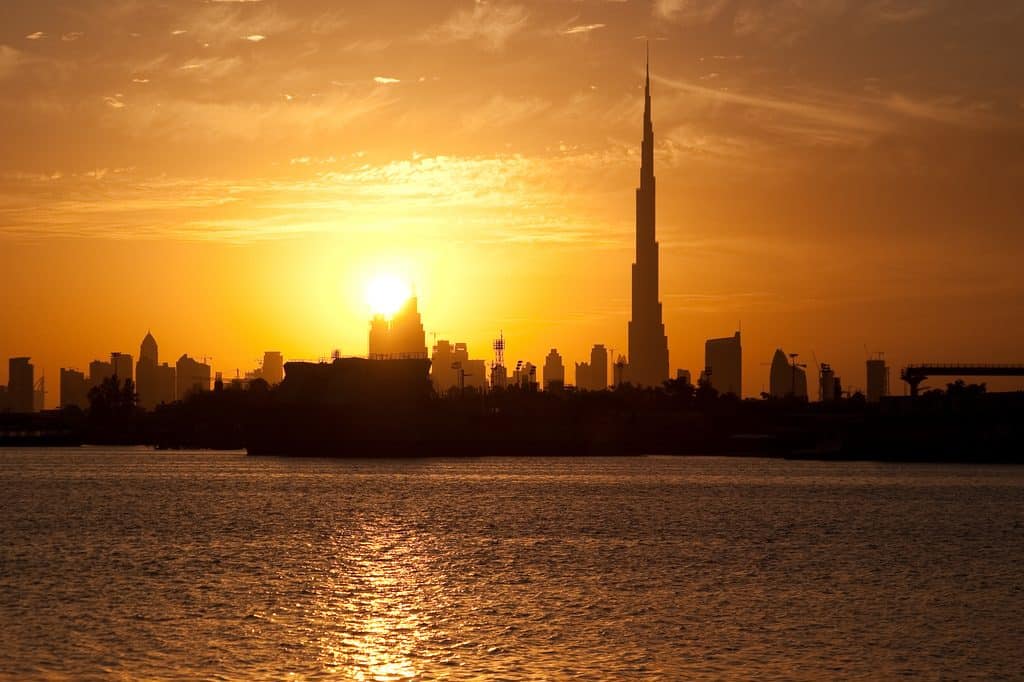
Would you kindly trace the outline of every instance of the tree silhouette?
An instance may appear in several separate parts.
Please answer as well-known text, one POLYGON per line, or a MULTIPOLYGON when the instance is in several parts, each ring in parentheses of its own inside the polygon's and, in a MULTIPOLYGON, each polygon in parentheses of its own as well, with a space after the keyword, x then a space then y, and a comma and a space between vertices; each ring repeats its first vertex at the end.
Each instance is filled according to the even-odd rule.
POLYGON ((90 405, 89 412, 90 419, 95 423, 105 425, 111 425, 125 422, 132 419, 135 415, 137 410, 137 396, 134 385, 131 379, 127 379, 122 383, 115 374, 105 379, 97 386, 89 390, 88 397, 90 405))

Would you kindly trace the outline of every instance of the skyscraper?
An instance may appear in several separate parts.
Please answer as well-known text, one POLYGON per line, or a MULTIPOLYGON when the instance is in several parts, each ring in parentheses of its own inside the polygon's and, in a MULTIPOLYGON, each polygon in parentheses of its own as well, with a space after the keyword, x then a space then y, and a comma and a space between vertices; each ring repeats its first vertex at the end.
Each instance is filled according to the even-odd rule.
POLYGON ((134 381, 132 358, 130 354, 117 352, 111 352, 111 362, 114 372, 114 374, 122 384, 127 381, 134 381))
POLYGON ((75 406, 83 409, 88 408, 89 404, 88 398, 89 382, 84 373, 77 370, 61 368, 59 376, 60 387, 59 404, 61 408, 75 406))
POLYGON ((774 354, 770 370, 770 395, 774 398, 808 398, 807 390, 806 372, 799 366, 790 361, 789 356, 781 349, 777 349, 774 354))
POLYGON ((662 307, 658 296, 659 276, 659 247, 655 234, 655 189, 653 135, 651 108, 649 64, 648 60, 645 87, 645 97, 640 184, 636 191, 636 260, 632 267, 632 316, 628 326, 628 365, 627 378, 631 383, 641 386, 659 386, 668 378, 669 370, 667 337, 662 319, 662 307))
POLYGON ((592 349, 589 363, 576 363, 576 385, 579 390, 602 391, 608 389, 608 352, 603 344, 595 344, 592 349))
POLYGON ((165 363, 158 364, 159 356, 158 345, 151 333, 147 333, 140 345, 139 359, 136 365, 136 377, 135 381, 139 407, 150 410, 161 404, 168 404, 174 401, 176 389, 176 368, 165 363))
POLYGON ((741 336, 739 330, 731 337, 707 340, 705 344, 705 369, 701 376, 710 381, 711 386, 723 395, 731 393, 742 398, 742 359, 741 336))
POLYGON ((560 389, 564 387, 565 379, 565 370, 562 358, 556 348, 552 348, 546 358, 543 368, 543 386, 545 390, 560 389))
POLYGON ((151 333, 147 332, 140 345, 139 359, 136 365, 136 388, 139 405, 145 409, 153 409, 159 402, 157 385, 158 345, 151 333))
POLYGON ((876 403, 889 394, 889 369, 883 357, 880 355, 867 361, 867 393, 866 398, 868 402, 876 403))
POLYGON ((368 355, 370 359, 411 358, 428 358, 422 321, 417 306, 417 298, 413 296, 407 300, 390 321, 382 315, 375 315, 371 320, 368 355))
POLYGON ((176 397, 183 400, 191 393, 210 390, 211 380, 211 369, 209 365, 190 358, 187 354, 183 354, 176 363, 176 397))
POLYGON ((28 413, 34 411, 34 389, 35 385, 34 376, 34 367, 30 362, 30 357, 15 357, 9 359, 8 396, 11 411, 15 412, 28 413))

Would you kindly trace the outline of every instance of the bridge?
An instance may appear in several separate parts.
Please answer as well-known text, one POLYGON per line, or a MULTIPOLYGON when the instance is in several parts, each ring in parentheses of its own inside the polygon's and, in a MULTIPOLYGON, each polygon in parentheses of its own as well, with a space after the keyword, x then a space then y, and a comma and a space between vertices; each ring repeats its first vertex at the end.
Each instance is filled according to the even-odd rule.
POLYGON ((1024 376, 1024 364, 912 364, 903 368, 900 375, 901 379, 910 385, 911 396, 917 396, 920 384, 930 376, 965 377, 985 377, 1024 376))

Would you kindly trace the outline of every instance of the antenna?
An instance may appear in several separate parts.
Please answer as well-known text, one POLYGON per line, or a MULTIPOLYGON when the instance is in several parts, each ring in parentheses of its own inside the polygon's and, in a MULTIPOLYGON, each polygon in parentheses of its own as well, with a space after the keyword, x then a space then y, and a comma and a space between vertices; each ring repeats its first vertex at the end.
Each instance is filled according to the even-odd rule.
POLYGON ((504 366, 504 358, 505 342, 503 336, 503 331, 501 331, 498 339, 495 339, 492 345, 494 352, 495 359, 494 362, 495 366, 504 366))

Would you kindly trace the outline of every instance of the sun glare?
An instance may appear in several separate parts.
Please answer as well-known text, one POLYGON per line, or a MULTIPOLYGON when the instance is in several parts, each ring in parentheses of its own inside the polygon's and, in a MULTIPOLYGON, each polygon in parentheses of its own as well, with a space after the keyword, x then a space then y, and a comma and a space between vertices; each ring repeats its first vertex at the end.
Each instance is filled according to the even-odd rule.
POLYGON ((389 317, 393 316, 410 297, 411 293, 410 286, 397 277, 390 275, 380 275, 371 280, 368 284, 366 290, 366 301, 374 314, 380 314, 389 317))

